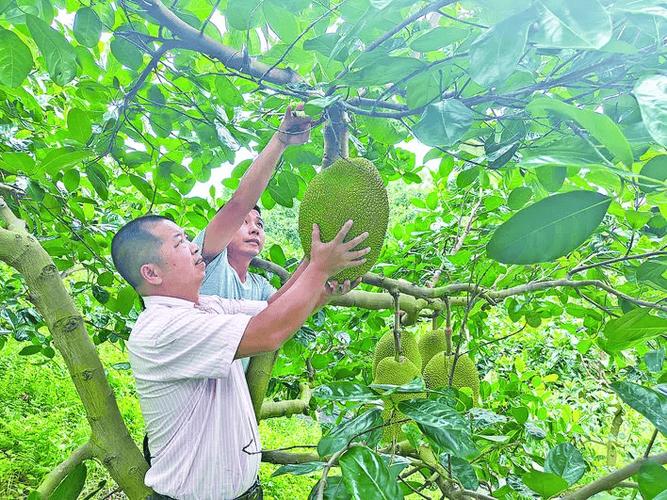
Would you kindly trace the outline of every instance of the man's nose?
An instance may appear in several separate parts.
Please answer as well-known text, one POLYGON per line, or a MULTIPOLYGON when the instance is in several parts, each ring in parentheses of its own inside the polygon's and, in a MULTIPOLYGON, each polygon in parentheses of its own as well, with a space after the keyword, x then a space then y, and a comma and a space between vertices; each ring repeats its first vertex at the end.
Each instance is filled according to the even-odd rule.
POLYGON ((192 242, 190 244, 191 252, 192 254, 196 254, 197 253, 200 251, 199 247, 196 243, 192 242))
POLYGON ((258 235, 260 231, 258 225, 253 223, 250 227, 250 234, 253 234, 258 235))

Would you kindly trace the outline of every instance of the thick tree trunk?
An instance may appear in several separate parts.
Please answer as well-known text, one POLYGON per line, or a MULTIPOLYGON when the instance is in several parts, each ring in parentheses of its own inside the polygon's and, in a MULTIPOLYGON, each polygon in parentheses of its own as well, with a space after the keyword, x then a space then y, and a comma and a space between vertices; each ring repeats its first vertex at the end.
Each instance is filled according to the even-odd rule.
POLYGON ((21 225, 0 197, 0 209, 11 230, 0 229, 0 259, 21 273, 29 290, 29 299, 33 302, 44 319, 51 333, 55 346, 62 355, 83 405, 91 429, 90 448, 92 457, 98 460, 108 469, 111 476, 131 499, 145 498, 151 492, 142 481, 148 466, 139 449, 133 441, 123 421, 112 390, 108 383, 100 360, 85 327, 83 318, 66 289, 52 259, 33 236, 22 230, 21 225))

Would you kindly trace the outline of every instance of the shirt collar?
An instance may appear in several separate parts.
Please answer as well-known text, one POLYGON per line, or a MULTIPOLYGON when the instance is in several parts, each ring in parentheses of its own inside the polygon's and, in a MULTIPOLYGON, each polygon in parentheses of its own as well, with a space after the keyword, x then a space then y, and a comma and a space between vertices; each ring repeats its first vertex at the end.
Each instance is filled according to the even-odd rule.
POLYGON ((193 308, 197 305, 194 302, 184 299, 174 297, 155 295, 153 296, 143 296, 144 303, 146 308, 155 306, 178 307, 193 308))

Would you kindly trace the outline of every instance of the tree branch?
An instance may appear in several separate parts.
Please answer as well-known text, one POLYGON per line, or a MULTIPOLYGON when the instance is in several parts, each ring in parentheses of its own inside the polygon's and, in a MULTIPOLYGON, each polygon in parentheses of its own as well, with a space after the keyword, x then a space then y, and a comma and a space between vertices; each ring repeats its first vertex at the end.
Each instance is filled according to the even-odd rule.
POLYGON ((154 18, 159 24, 169 29, 179 39, 173 41, 174 47, 197 51, 219 60, 227 67, 252 76, 263 79, 275 84, 284 85, 290 83, 302 82, 302 78, 297 73, 290 69, 271 69, 269 65, 260 62, 250 57, 245 57, 243 53, 221 44, 188 24, 177 16, 159 0, 138 0, 150 16, 154 18))
POLYGON ((262 451, 262 462, 285 465, 286 464, 298 464, 316 461, 320 461, 319 455, 312 453, 293 453, 280 451, 269 450, 265 451, 262 451))
POLYGON ((577 267, 568 272, 568 276, 572 276, 572 275, 585 270, 593 268, 607 265, 619 262, 624 261, 635 259, 639 259, 650 258, 656 256, 667 256, 667 251, 656 251, 642 254, 633 255, 620 257, 599 262, 587 265, 577 267))
POLYGON ((73 471, 76 466, 83 462, 92 458, 94 456, 92 443, 89 441, 78 448, 74 450, 70 456, 46 475, 37 489, 40 498, 49 498, 53 492, 66 476, 73 471))
POLYGON ((649 457, 644 457, 616 471, 593 482, 563 497, 563 500, 584 500, 602 491, 608 490, 637 473, 640 467, 648 461, 653 461, 662 465, 667 463, 667 452, 649 457))
POLYGON ((273 418, 305 413, 309 406, 312 394, 310 387, 305 383, 300 384, 301 390, 299 399, 270 402, 264 402, 261 408, 261 419, 273 418))
POLYGON ((0 195, 0 218, 6 223, 8 231, 19 233, 26 233, 26 225, 24 221, 16 217, 2 197, 0 195))

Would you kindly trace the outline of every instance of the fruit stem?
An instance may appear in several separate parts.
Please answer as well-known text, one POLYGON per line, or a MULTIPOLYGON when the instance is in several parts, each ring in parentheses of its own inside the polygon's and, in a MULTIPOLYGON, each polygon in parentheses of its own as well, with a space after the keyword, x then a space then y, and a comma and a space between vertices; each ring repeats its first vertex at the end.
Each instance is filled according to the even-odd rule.
POLYGON ((400 292, 396 289, 389 291, 394 300, 394 325, 393 332, 395 347, 395 359, 398 363, 403 353, 401 349, 400 338, 400 292))
POLYGON ((452 344, 452 336, 451 315, 451 311, 450 307, 449 298, 445 296, 444 301, 446 314, 445 325, 446 356, 451 356, 452 344))

